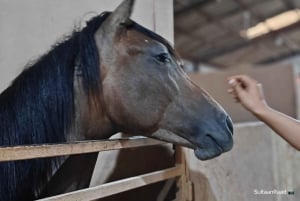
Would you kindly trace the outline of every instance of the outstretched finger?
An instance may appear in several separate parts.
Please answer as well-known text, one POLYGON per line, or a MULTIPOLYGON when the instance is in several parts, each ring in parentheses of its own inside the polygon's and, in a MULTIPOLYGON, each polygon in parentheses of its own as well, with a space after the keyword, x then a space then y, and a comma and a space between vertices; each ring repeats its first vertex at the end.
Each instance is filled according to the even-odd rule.
POLYGON ((244 88, 246 88, 251 85, 256 85, 257 83, 257 81, 246 75, 236 75, 228 77, 228 81, 229 85, 230 83, 234 84, 237 83, 241 83, 244 88))

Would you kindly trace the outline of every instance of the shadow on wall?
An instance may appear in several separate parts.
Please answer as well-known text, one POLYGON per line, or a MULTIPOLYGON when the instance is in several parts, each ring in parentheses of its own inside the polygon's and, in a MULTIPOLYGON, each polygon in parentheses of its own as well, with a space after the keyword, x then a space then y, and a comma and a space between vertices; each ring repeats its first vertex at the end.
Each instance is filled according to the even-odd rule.
POLYGON ((210 185, 209 180, 205 175, 198 171, 189 170, 190 177, 193 184, 193 190, 192 188, 193 194, 194 201, 217 201, 213 192, 210 185))

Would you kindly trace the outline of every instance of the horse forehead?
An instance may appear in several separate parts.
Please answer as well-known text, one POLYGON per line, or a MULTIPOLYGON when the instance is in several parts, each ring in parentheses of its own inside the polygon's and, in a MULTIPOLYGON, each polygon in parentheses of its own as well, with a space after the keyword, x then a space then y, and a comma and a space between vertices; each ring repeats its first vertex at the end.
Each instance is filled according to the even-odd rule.
POLYGON ((125 33, 125 40, 122 40, 125 46, 129 47, 132 46, 141 47, 145 47, 145 48, 149 47, 149 48, 154 46, 159 47, 163 49, 168 49, 162 43, 158 41, 153 39, 146 35, 136 30, 128 30, 126 35, 125 33))

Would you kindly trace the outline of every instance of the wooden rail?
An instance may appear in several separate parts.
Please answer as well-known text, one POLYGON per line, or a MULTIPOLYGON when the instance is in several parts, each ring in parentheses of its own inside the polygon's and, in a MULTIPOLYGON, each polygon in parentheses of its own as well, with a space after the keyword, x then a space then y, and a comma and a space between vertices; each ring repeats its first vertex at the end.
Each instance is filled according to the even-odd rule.
POLYGON ((142 137, 135 137, 131 138, 117 139, 110 140, 96 141, 92 141, 78 142, 66 144, 57 144, 35 145, 25 146, 3 147, 0 148, 0 161, 8 161, 29 159, 50 157, 68 155, 80 154, 87 153, 104 151, 130 148, 156 145, 163 144, 164 142, 148 138, 142 137))
MULTIPOLYGON (((0 147, 0 162, 41 158, 77 154, 123 149, 156 145, 165 144, 165 142, 143 137, 133 137, 131 138, 116 139, 110 140, 77 142, 65 144, 55 144, 33 145, 24 146, 0 147)), ((177 184, 182 188, 185 184, 186 176, 185 178, 186 171, 184 158, 182 158, 182 151, 177 149, 177 162, 175 167, 170 168, 149 173, 116 181, 93 187, 51 197, 41 199, 38 201, 85 201, 103 198, 109 196, 126 191, 154 183, 174 178, 181 177, 180 182, 177 184)), ((161 191, 167 191, 161 193, 158 200, 163 200, 167 193, 167 192, 171 185, 175 180, 171 181, 161 191)), ((188 200, 183 197, 186 197, 185 188, 183 188, 179 196, 184 200, 188 200)))
POLYGON ((162 170, 150 173, 124 179, 89 188, 68 193, 42 199, 37 201, 87 201, 102 198, 122 192, 130 190, 147 185, 161 181, 176 177, 182 175, 182 169, 180 165, 175 167, 162 170))

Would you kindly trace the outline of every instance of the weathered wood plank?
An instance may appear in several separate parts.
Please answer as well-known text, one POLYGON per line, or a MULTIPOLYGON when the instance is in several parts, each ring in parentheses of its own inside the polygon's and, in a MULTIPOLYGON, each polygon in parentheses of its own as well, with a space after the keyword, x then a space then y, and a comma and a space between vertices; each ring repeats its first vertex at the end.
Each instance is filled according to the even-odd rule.
POLYGON ((76 191, 39 200, 37 201, 76 201, 80 200, 81 201, 85 201, 97 199, 106 197, 115 194, 133 189, 144 186, 150 184, 165 180, 179 176, 181 176, 182 172, 182 168, 179 164, 175 167, 166 169, 146 174, 129 178, 124 179, 94 187, 76 191))
POLYGON ((77 142, 66 144, 53 144, 35 145, 25 146, 3 147, 0 148, 0 162, 3 161, 22 160, 26 159, 41 158, 57 156, 70 155, 96 152, 112 150, 138 147, 155 145, 164 144, 164 142, 148 138, 140 137, 136 138, 130 138, 114 140, 97 141, 93 141, 77 142))

